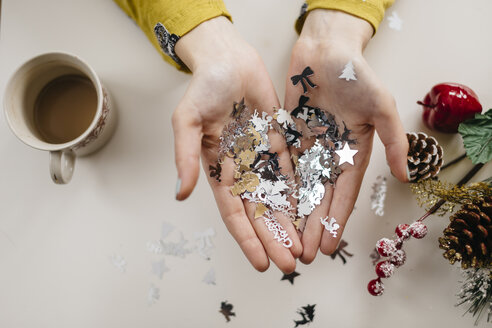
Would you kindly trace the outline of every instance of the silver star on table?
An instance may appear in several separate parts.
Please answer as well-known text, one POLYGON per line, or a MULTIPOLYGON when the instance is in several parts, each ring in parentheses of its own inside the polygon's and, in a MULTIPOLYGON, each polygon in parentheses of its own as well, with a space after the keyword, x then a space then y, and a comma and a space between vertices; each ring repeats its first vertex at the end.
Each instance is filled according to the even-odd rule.
POLYGON ((354 165, 353 156, 359 151, 357 150, 352 150, 346 142, 344 146, 341 150, 337 150, 335 151, 336 153, 340 158, 338 165, 341 165, 346 162, 352 165, 354 165))

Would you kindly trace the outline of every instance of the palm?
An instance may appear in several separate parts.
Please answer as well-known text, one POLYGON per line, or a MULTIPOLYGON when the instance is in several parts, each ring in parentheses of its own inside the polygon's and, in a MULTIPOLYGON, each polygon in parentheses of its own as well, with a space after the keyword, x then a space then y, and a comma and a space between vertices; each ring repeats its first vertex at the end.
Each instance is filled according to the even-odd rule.
MULTIPOLYGON (((221 182, 209 175, 209 166, 216 166, 219 147, 219 138, 225 125, 230 121, 233 104, 244 98, 245 103, 249 108, 273 114, 273 108, 280 105, 271 81, 263 65, 256 52, 246 49, 243 56, 230 62, 222 61, 214 67, 209 67, 204 71, 194 72, 193 78, 180 105, 174 114, 173 121, 176 137, 176 149, 192 146, 195 140, 201 140, 201 145, 195 143, 197 149, 189 149, 183 156, 201 154, 202 162, 222 217, 227 227, 255 268, 262 271, 268 267, 269 257, 283 272, 292 272, 295 267, 295 260, 302 252, 302 246, 295 229, 286 217, 276 212, 276 216, 293 241, 293 246, 289 249, 285 248, 273 238, 262 220, 254 219, 255 204, 232 195, 230 189, 234 183, 234 163, 228 157, 222 167, 221 182), (189 128, 190 122, 194 129, 189 128)), ((278 153, 283 174, 293 175, 287 147, 280 135, 270 133, 271 151, 278 153)), ((177 163, 181 160, 178 153, 177 163)))
MULTIPOLYGON (((395 106, 391 96, 381 84, 360 53, 347 52, 337 49, 319 48, 299 40, 294 48, 291 61, 288 77, 295 75, 300 73, 306 66, 310 66, 315 73, 310 79, 318 86, 313 89, 309 89, 306 95, 310 98, 308 104, 321 108, 335 115, 339 124, 345 123, 351 131, 350 139, 356 139, 357 143, 350 147, 359 150, 354 157, 354 165, 346 163, 341 165, 342 172, 338 178, 335 188, 328 184, 325 185, 326 192, 321 203, 307 218, 305 229, 301 237, 304 250, 301 260, 306 263, 312 262, 319 247, 324 254, 330 254, 334 252, 337 246, 344 228, 355 203, 365 171, 369 162, 371 152, 375 126, 381 123, 380 118, 387 115, 387 110, 395 106), (340 227, 336 238, 329 234, 320 223, 320 219, 327 216, 336 218, 340 227), (344 67, 350 60, 354 63, 356 80, 347 80, 339 78, 344 67)), ((302 90, 299 86, 294 86, 288 78, 286 91, 285 108, 290 110, 296 107, 302 90)), ((299 149, 290 150, 299 153, 299 149)))

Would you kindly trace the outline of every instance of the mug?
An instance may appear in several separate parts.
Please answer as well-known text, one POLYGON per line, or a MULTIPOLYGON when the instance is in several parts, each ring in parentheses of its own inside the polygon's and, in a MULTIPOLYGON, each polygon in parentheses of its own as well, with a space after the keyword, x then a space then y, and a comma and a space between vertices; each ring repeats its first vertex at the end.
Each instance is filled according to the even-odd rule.
MULTIPOLYGON (((50 155, 49 166, 51 178, 56 184, 66 184, 71 180, 77 156, 83 156, 94 152, 102 147, 110 138, 115 130, 116 122, 116 113, 107 90, 102 85, 100 80, 92 68, 83 60, 72 54, 60 52, 53 52, 40 55, 29 60, 19 67, 12 76, 7 85, 4 97, 4 109, 6 120, 14 134, 24 143, 36 149, 48 151, 50 155), (52 82, 65 77, 81 78, 91 84, 95 91, 95 102, 96 106, 94 116, 86 128, 83 132, 70 140, 64 140, 60 143, 49 140, 43 135, 35 119, 35 110, 41 94, 52 82)), ((51 117, 51 125, 56 124, 56 120, 51 117)), ((69 112, 64 112, 64 116, 72 114, 69 112)))

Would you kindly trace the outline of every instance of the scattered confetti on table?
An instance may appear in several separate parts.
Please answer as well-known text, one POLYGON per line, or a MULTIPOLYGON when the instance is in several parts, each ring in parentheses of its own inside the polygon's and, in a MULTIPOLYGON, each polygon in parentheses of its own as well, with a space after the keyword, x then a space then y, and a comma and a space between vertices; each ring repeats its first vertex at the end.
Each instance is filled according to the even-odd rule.
POLYGON ((395 10, 394 10, 390 16, 388 16, 388 20, 389 24, 388 23, 389 28, 390 28, 397 31, 401 31, 403 22, 395 10))
POLYGON ((159 300, 160 296, 160 289, 155 286, 152 284, 151 284, 147 294, 147 302, 149 306, 154 304, 159 300))
POLYGON ((297 327, 309 324, 309 323, 313 322, 315 309, 316 304, 310 305, 309 304, 300 308, 297 312, 300 316, 301 314, 302 319, 298 320, 294 320, 295 326, 296 327, 297 327))
POLYGON ((289 274, 284 274, 282 278, 281 277, 281 281, 286 280, 288 280, 291 284, 292 286, 294 283, 294 279, 298 276, 300 276, 301 275, 297 272, 295 271, 289 274))
POLYGON ((165 264, 165 260, 163 259, 155 263, 154 261, 152 264, 152 273, 156 275, 161 280, 165 272, 169 271, 169 269, 165 264))
POLYGON ((234 306, 226 301, 222 301, 224 302, 221 302, 221 307, 219 311, 222 315, 223 314, 227 322, 229 322, 231 316, 236 316, 235 312, 232 312, 233 307, 234 306))
POLYGON ((114 254, 109 257, 110 262, 122 273, 126 272, 126 267, 127 263, 124 257, 120 255, 119 255, 114 254))
POLYGON ((214 285, 216 285, 216 276, 215 271, 212 267, 205 275, 203 279, 202 280, 205 284, 214 285))
POLYGON ((375 214, 379 216, 384 216, 384 203, 386 195, 387 187, 386 178, 381 176, 377 176, 376 180, 372 186, 372 193, 370 198, 371 200, 371 210, 374 210, 375 214))
POLYGON ((333 259, 334 260, 337 256, 341 258, 343 265, 345 265, 347 261, 344 255, 349 257, 353 257, 353 254, 348 252, 345 248, 348 246, 348 242, 344 241, 346 240, 341 239, 339 244, 335 252, 330 255, 331 259, 333 259))

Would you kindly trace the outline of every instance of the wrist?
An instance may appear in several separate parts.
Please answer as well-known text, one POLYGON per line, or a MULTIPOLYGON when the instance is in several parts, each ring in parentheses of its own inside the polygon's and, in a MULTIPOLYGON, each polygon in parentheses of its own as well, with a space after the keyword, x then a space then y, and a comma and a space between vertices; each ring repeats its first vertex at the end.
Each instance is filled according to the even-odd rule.
POLYGON ((324 46, 329 45, 342 45, 343 47, 362 52, 371 38, 374 32, 373 26, 365 20, 341 11, 322 9, 315 9, 310 12, 304 24, 300 37, 304 41, 315 43, 319 43, 324 46))
POLYGON ((177 43, 175 49, 176 54, 187 67, 193 72, 197 70, 201 67, 205 67, 223 59, 223 57, 237 51, 244 42, 229 20, 226 17, 220 16, 206 21, 200 24, 181 38, 177 43))

